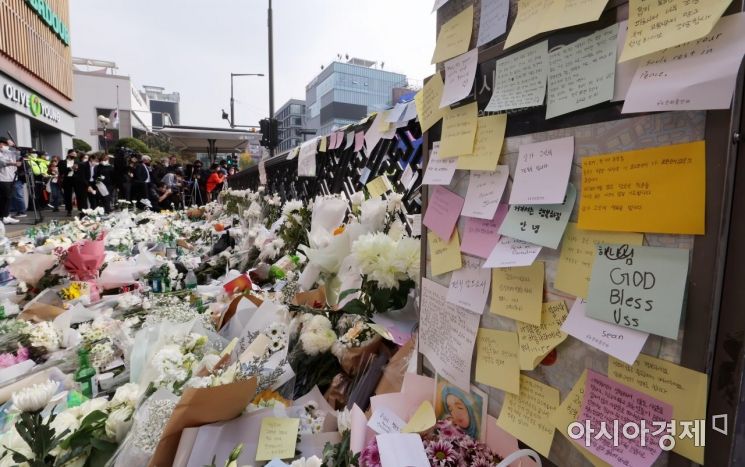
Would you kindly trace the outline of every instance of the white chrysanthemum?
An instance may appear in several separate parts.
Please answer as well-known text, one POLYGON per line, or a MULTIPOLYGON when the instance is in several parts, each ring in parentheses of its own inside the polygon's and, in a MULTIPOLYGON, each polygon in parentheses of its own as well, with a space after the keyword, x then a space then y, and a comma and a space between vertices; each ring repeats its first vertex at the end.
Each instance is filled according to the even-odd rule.
POLYGON ((298 211, 303 208, 303 202, 299 200, 293 200, 285 203, 282 209, 282 215, 289 218, 289 215, 298 211))
POLYGON ((333 327, 330 321, 325 315, 311 315, 312 317, 304 324, 302 332, 310 332, 330 330, 333 327))
POLYGON ((344 410, 336 412, 337 422, 339 432, 343 434, 351 429, 351 413, 349 409, 345 406, 344 410))
POLYGON ((421 261, 420 263, 421 245, 418 240, 409 237, 405 237, 400 240, 396 246, 395 259, 397 267, 400 272, 405 273, 408 278, 418 281, 420 275, 421 261))
POLYGON ((391 256, 395 247, 395 242, 388 236, 380 232, 378 233, 362 235, 352 244, 352 254, 362 274, 370 275, 374 271, 380 267, 379 264, 383 256, 391 256))
POLYGON ((36 412, 40 411, 46 406, 57 391, 58 383, 54 381, 48 380, 45 383, 37 384, 23 388, 12 394, 13 405, 21 412, 36 412))
POLYGON ((363 191, 359 191, 354 193, 350 196, 350 202, 353 207, 359 206, 365 201, 365 197, 363 191))
MULTIPOLYGON (((81 420, 72 410, 67 410, 58 414, 50 425, 55 431, 55 436, 59 436, 66 430, 68 430, 65 436, 65 438, 73 433, 79 428, 81 420)), ((52 454, 57 454, 53 452, 52 454)))
POLYGON ((336 335, 330 328, 325 330, 318 330, 310 332, 305 332, 301 334, 300 339, 305 353, 312 356, 328 351, 336 340, 336 335))
POLYGON ((361 210, 360 223, 368 228, 372 231, 382 231, 385 220, 387 205, 386 201, 379 198, 375 198, 373 199, 369 199, 362 203, 360 210, 361 210))
POLYGON ((133 424, 133 415, 134 409, 128 406, 124 406, 110 413, 105 424, 105 430, 108 437, 118 443, 121 443, 133 424))
POLYGON ((33 458, 33 452, 26 442, 21 437, 15 428, 15 425, 11 425, 10 429, 0 437, 0 455, 6 454, 0 459, 0 467, 18 467, 18 464, 13 460, 11 450, 18 452, 28 458, 33 458))
POLYGON ((262 209, 260 205, 256 202, 252 202, 248 209, 246 210, 245 215, 246 217, 255 218, 261 217, 262 213, 262 209))
POLYGON ((107 398, 102 397, 86 400, 84 403, 74 409, 80 418, 84 418, 94 411, 104 411, 108 404, 107 398))
POLYGON ((394 213, 398 211, 403 210, 404 206, 403 205, 403 195, 399 194, 400 193, 392 192, 387 199, 387 208, 388 212, 394 213))

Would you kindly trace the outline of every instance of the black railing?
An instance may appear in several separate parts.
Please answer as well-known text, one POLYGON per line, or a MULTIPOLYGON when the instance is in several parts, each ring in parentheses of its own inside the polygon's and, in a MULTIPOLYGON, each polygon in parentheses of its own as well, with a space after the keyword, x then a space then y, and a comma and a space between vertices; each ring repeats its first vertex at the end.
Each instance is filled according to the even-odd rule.
MULTIPOLYGON (((277 156, 265 162, 266 174, 266 189, 268 193, 277 193, 283 200, 296 199, 308 201, 318 195, 343 193, 348 196, 363 189, 367 183, 382 175, 386 176, 395 191, 402 194, 404 204, 409 214, 421 214, 421 181, 423 176, 420 162, 422 151, 422 135, 419 123, 412 119, 407 125, 397 129, 393 138, 380 140, 371 151, 362 150, 355 153, 354 147, 334 149, 316 153, 316 177, 298 177, 298 156, 287 161, 288 154, 277 156), (402 182, 402 176, 409 165, 411 173, 402 182), (404 186, 404 181, 408 181, 408 186, 404 186)), ((260 184, 259 166, 253 166, 234 175, 229 182, 231 188, 257 190, 260 184)), ((346 127, 345 133, 367 131, 371 122, 346 127)))

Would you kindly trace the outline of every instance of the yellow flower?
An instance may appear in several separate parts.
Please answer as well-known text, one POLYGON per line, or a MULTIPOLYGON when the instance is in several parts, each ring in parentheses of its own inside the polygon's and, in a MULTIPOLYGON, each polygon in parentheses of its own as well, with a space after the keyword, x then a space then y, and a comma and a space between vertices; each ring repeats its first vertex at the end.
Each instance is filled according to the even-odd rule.
POLYGON ((290 401, 282 397, 278 392, 269 390, 265 390, 256 395, 256 396, 252 403, 258 405, 263 402, 265 403, 273 400, 287 407, 290 405, 290 401))

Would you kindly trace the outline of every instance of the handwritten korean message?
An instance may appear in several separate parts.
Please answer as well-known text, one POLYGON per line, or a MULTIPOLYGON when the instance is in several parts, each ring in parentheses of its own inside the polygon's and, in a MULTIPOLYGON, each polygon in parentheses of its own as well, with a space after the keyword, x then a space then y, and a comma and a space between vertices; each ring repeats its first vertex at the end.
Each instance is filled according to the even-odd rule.
POLYGON ((519 353, 519 362, 521 370, 533 370, 547 354, 566 339, 567 334, 561 330, 561 326, 569 313, 564 301, 542 303, 541 322, 537 325, 518 321, 519 353))
POLYGON ((471 361, 481 315, 463 311, 456 306, 446 301, 448 288, 426 278, 422 278, 420 310, 420 339, 419 346, 421 353, 427 357, 439 374, 465 390, 470 392, 471 361))
POLYGON ((478 103, 474 102, 454 109, 446 108, 444 113, 442 133, 439 156, 441 158, 455 157, 473 153, 478 122, 478 103))
POLYGON ((478 330, 476 346, 477 360, 476 359, 475 381, 515 394, 519 396, 519 382, 520 370, 518 360, 518 338, 517 333, 484 328, 478 330))
POLYGON ((266 461, 274 459, 285 459, 294 458, 300 420, 296 418, 288 418, 266 417, 262 421, 260 430, 256 455, 256 460, 262 461, 266 461))
POLYGON ((488 258, 491 253, 500 239, 499 229, 510 207, 505 204, 500 204, 497 209, 492 219, 487 220, 468 217, 466 219, 464 228, 463 241, 461 245, 461 251, 481 258, 488 258))
POLYGON ((574 137, 568 137, 529 144, 520 145, 513 186, 509 202, 511 204, 559 204, 563 202, 567 189, 574 153, 574 137))
POLYGON ((507 114, 499 114, 478 118, 473 153, 459 156, 456 168, 462 170, 475 170, 492 171, 496 170, 503 145, 506 128, 507 114))
POLYGON ((545 268, 545 262, 535 262, 531 266, 521 267, 492 269, 492 298, 489 312, 524 322, 536 325, 541 325, 542 302, 545 268))
POLYGON ((473 171, 470 176, 469 183, 463 208, 461 215, 483 219, 492 219, 498 207, 503 195, 509 176, 509 167, 505 165, 497 167, 495 171, 473 171))
POLYGON ((490 289, 491 281, 491 275, 489 269, 482 268, 483 260, 467 256, 463 258, 464 266, 463 268, 454 272, 451 276, 447 297, 447 301, 461 307, 474 313, 483 314, 490 289))
POLYGON ((469 6, 461 12, 444 24, 442 26, 437 37, 436 47, 431 62, 433 64, 438 63, 467 52, 470 43, 473 27, 473 20, 474 10, 473 6, 469 6))
POLYGON ((468 52, 452 59, 445 63, 445 73, 446 77, 444 90, 439 107, 445 107, 455 103, 467 97, 470 93, 472 89, 478 62, 478 49, 476 48, 468 52))
MULTIPOLYGON (((426 131, 443 118, 444 110, 439 107, 443 92, 444 84, 442 79, 439 73, 435 73, 425 84, 422 89, 416 94, 414 99, 418 117, 422 132, 426 131)), ((368 148, 372 147, 368 142, 368 148)))
POLYGON ((563 204, 543 205, 512 205, 505 219, 500 228, 500 234, 553 249, 557 249, 575 204, 577 194, 574 186, 569 184, 563 204))
POLYGON ((584 158, 582 162, 582 188, 578 227, 587 230, 598 230, 690 234, 705 234, 705 141, 696 142, 658 147, 584 158))
POLYGON ((544 102, 549 65, 547 40, 540 43, 496 61, 495 70, 494 91, 485 110, 494 112, 504 110, 540 106, 544 102))

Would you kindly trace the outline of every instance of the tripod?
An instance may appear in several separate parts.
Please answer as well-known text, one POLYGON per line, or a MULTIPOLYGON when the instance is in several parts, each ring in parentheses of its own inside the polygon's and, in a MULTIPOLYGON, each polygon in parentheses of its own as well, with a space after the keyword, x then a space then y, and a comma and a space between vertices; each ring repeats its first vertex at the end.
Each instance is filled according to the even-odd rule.
POLYGON ((36 197, 36 192, 35 177, 32 176, 30 172, 31 168, 28 163, 24 156, 22 160, 26 182, 26 189, 28 193, 31 200, 31 204, 34 214, 34 218, 33 225, 43 222, 43 217, 41 211, 37 208, 36 197))
POLYGON ((191 203, 200 206, 203 204, 203 197, 199 185, 198 178, 192 177, 191 201, 191 203))

